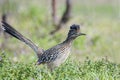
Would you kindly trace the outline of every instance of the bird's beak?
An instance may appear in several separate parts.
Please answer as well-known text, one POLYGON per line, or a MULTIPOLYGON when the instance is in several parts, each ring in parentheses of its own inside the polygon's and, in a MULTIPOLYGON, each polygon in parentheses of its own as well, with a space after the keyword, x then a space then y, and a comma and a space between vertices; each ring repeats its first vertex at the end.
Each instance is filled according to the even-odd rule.
POLYGON ((85 35, 87 34, 84 33, 79 33, 78 36, 85 35))
POLYGON ((80 35, 87 35, 84 33, 80 33, 80 35))

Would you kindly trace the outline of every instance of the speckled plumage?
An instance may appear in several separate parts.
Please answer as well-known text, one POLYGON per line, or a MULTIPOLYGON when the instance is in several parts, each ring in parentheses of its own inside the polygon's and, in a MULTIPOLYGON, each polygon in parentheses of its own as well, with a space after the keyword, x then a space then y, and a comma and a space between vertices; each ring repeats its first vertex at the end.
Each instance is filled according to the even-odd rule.
MULTIPOLYGON (((59 44, 43 52, 43 54, 39 57, 38 62, 38 64, 47 63, 48 64, 48 68, 52 69, 52 70, 56 67, 57 67, 61 64, 68 58, 72 44, 73 40, 79 36, 80 29, 79 25, 72 25, 70 28, 68 35, 66 39, 66 40, 59 44)), ((86 35, 84 34, 82 33, 82 35, 86 35)))
POLYGON ((38 64, 47 63, 48 63, 48 68, 53 69, 55 67, 57 67, 65 61, 69 55, 71 46, 71 43, 63 43, 65 42, 62 43, 57 45, 45 51, 44 52, 39 58, 38 62, 40 63, 38 64))
POLYGON ((75 24, 71 26, 70 25, 70 30, 69 30, 67 38, 61 43, 53 47, 46 50, 41 49, 43 48, 38 48, 32 41, 25 37, 16 30, 10 25, 7 23, 3 21, 2 22, 2 27, 4 31, 16 38, 25 43, 29 46, 34 50, 38 57, 38 60, 36 64, 38 65, 41 64, 47 64, 49 69, 53 70, 54 68, 60 66, 68 57, 70 53, 70 51, 72 44, 73 40, 77 38, 77 37, 81 35, 85 35, 85 34, 80 32, 80 28, 79 25, 75 25, 75 24))

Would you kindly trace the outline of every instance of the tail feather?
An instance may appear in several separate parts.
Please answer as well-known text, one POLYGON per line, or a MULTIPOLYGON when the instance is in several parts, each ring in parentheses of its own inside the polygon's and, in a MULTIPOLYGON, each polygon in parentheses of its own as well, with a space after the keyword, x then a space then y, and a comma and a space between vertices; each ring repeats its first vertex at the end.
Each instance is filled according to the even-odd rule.
POLYGON ((2 21, 3 24, 2 25, 3 30, 9 34, 22 41, 25 42, 23 36, 13 28, 8 24, 6 22, 2 21))
POLYGON ((11 35, 21 41, 25 43, 33 49, 36 53, 39 58, 40 54, 42 54, 43 50, 39 48, 30 40, 25 37, 16 30, 10 25, 4 21, 2 21, 2 27, 5 32, 11 35), (39 49, 39 50, 38 51, 38 49, 39 49))

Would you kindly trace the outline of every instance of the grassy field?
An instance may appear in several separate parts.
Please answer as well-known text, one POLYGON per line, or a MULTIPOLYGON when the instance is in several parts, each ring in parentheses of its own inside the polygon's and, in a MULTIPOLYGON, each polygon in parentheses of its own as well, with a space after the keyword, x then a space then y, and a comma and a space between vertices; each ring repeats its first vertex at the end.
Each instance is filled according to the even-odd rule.
MULTIPOLYGON (((63 41, 64 40, 69 29, 69 26, 73 24, 80 24, 81 26, 81 31, 87 34, 87 36, 85 37, 80 37, 78 38, 74 41, 71 54, 68 60, 58 68, 54 71, 52 73, 43 65, 38 66, 34 66, 35 62, 36 62, 37 58, 32 50, 27 46, 23 43, 14 38, 10 37, 9 37, 6 41, 2 35, 0 35, 0 60, 2 57, 2 61, 0 61, 0 79, 10 80, 8 79, 30 80, 34 79, 41 80, 120 80, 120 49, 119 51, 120 45, 120 26, 119 28, 120 22, 120 4, 119 0, 113 1, 101 0, 104 2, 100 2, 97 0, 89 1, 75 0, 73 3, 72 17, 70 21, 65 25, 63 27, 59 32, 54 35, 56 36, 51 36, 50 37, 49 32, 54 29, 54 26, 52 26, 51 15, 50 2, 42 1, 44 3, 39 3, 39 1, 34 1, 28 2, 23 0, 19 1, 10 0, 12 1, 8 4, 10 5, 0 5, 0 14, 2 14, 1 12, 5 9, 9 11, 8 22, 9 23, 23 34, 29 38, 39 46, 43 48, 43 49, 47 49, 63 41), (3 44, 5 46, 1 46, 3 44)), ((58 20, 62 14, 64 10, 64 1, 60 2, 58 0, 57 14, 58 20)))
POLYGON ((26 63, 20 62, 13 63, 9 58, 10 57, 6 57, 5 53, 1 53, 2 59, 0 63, 0 79, 3 80, 33 80, 119 80, 120 78, 120 65, 116 64, 104 59, 102 59, 98 61, 91 61, 88 57, 83 63, 76 61, 72 61, 72 58, 68 59, 65 63, 58 68, 51 72, 44 66, 35 66, 34 62, 25 64, 26 63))

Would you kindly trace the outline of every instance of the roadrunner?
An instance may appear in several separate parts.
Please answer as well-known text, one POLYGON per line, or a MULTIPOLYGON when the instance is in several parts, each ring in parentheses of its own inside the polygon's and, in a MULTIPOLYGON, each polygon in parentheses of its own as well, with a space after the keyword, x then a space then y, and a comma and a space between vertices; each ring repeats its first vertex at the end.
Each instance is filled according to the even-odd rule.
POLYGON ((64 61, 68 58, 70 51, 70 49, 72 45, 73 40, 77 38, 78 36, 85 35, 85 34, 80 32, 80 28, 79 25, 72 24, 74 25, 70 26, 70 30, 69 30, 67 38, 61 43, 49 49, 45 50, 41 49, 43 48, 37 48, 39 47, 35 45, 32 41, 25 37, 16 30, 10 25, 8 23, 4 21, 2 21, 2 29, 7 33, 13 36, 21 41, 25 43, 29 46, 34 50, 38 57, 38 60, 36 64, 38 65, 43 64, 47 64, 48 68, 51 70, 52 70, 56 67, 60 66, 63 62, 66 62, 64 61))

